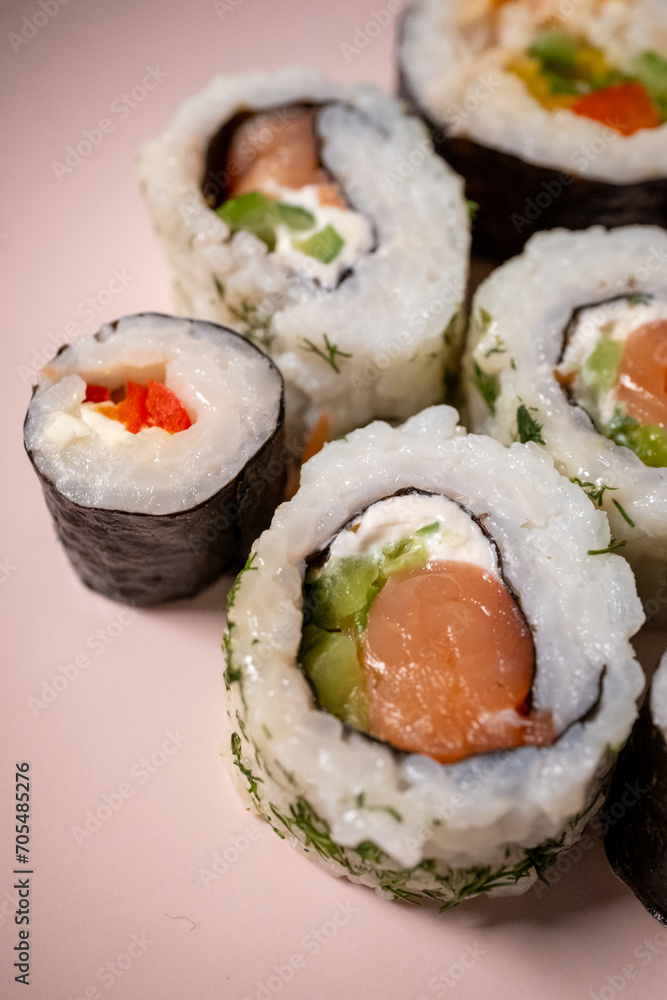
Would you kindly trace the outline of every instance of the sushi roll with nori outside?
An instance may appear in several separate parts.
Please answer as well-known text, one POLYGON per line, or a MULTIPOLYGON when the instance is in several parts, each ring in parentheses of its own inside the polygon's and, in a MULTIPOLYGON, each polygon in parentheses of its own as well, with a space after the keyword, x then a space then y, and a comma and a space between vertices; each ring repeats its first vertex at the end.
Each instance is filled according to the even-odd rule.
POLYGON ((667 21, 662 0, 434 0, 417 0, 405 13, 398 53, 402 92, 429 123, 438 152, 466 179, 468 198, 480 203, 473 233, 476 250, 501 261, 520 252, 530 234, 560 226, 578 230, 596 223, 611 227, 633 224, 667 223, 667 21))
POLYGON ((629 227, 608 231, 595 227, 583 232, 554 231, 533 236, 522 255, 500 267, 480 286, 474 298, 464 372, 471 429, 495 436, 504 443, 532 440, 552 454, 558 469, 581 486, 610 519, 614 547, 631 562, 650 623, 663 624, 667 605, 667 268, 667 232, 656 227, 629 227))
POLYGON ((457 372, 469 248, 469 219, 460 179, 434 154, 423 124, 374 86, 335 84, 313 70, 286 68, 273 73, 216 79, 205 91, 184 104, 165 135, 141 148, 140 160, 142 186, 155 229, 168 258, 177 311, 227 324, 266 350, 282 371, 286 384, 287 438, 303 445, 318 424, 333 438, 378 417, 397 422, 444 398, 446 378, 457 372), (401 163, 418 161, 406 177, 398 174, 401 163))
POLYGON ((503 446, 489 438, 465 435, 452 408, 435 406, 395 429, 379 421, 328 445, 304 466, 300 490, 259 538, 229 598, 225 679, 231 728, 229 761, 245 802, 326 871, 372 886, 383 896, 415 902, 434 900, 445 908, 475 894, 521 894, 578 836, 601 804, 607 774, 634 721, 644 678, 628 641, 644 619, 628 564, 618 556, 589 554, 609 547, 609 522, 580 489, 555 471, 551 458, 533 445, 503 446))
POLYGON ((604 809, 601 815, 606 853, 617 875, 626 883, 649 912, 667 926, 667 653, 653 679, 650 695, 646 700, 626 746, 621 752, 604 809))
POLYGON ((113 599, 136 605, 149 605, 196 594, 230 568, 241 566, 253 540, 268 523, 283 494, 288 463, 283 441, 283 385, 281 375, 267 356, 234 332, 214 324, 151 313, 126 316, 63 348, 39 374, 24 426, 24 444, 39 478, 59 537, 77 573, 87 586, 113 599))

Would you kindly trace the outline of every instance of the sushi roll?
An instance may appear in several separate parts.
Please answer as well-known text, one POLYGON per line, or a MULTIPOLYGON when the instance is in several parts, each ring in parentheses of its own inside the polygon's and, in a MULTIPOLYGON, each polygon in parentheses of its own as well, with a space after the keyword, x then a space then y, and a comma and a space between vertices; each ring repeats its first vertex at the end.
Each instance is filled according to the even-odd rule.
POLYGON ((288 437, 304 444, 319 421, 334 438, 377 417, 397 422, 444 397, 446 376, 456 373, 469 255, 469 219, 461 181, 434 153, 422 122, 404 114, 400 104, 374 87, 335 84, 312 70, 294 69, 219 79, 183 106, 166 133, 140 150, 140 170, 143 192, 173 278, 174 301, 178 312, 220 322, 237 330, 270 354, 285 376, 288 437))
POLYGON ((576 230, 596 223, 611 227, 633 224, 667 223, 667 23, 663 0, 480 0, 417 0, 405 14, 398 54, 402 92, 429 123, 438 152, 467 180, 467 197, 480 204, 473 234, 477 251, 500 261, 516 254, 534 232, 561 226, 576 230))
POLYGON ((38 476, 59 537, 78 575, 87 586, 113 599, 134 605, 150 605, 198 593, 227 569, 241 566, 254 538, 267 526, 284 490, 288 462, 283 440, 283 384, 280 374, 268 357, 234 332, 213 324, 150 313, 126 316, 63 348, 39 373, 24 425, 24 444, 38 476))
POLYGON ((552 455, 559 470, 581 486, 610 519, 614 547, 631 562, 649 621, 654 625, 665 623, 667 601, 667 232, 656 227, 629 227, 608 231, 596 227, 582 232, 555 231, 533 236, 524 253, 495 271, 476 291, 464 367, 470 426, 506 442, 532 440, 552 455))
POLYGON ((380 421, 329 444, 304 466, 300 491, 277 511, 271 526, 258 540, 229 598, 225 679, 231 728, 228 759, 246 804, 264 816, 276 832, 330 873, 372 886, 380 895, 416 903, 434 899, 443 909, 477 893, 520 894, 572 843, 601 804, 603 786, 616 752, 630 732, 644 678, 628 641, 643 619, 628 563, 616 555, 590 556, 589 550, 609 547, 607 519, 578 488, 556 472, 550 457, 533 445, 513 444, 508 450, 490 438, 465 435, 451 407, 433 407, 394 429, 380 421))
POLYGON ((606 804, 600 816, 607 856, 616 874, 627 884, 647 910, 662 923, 667 925, 667 657, 666 653, 653 680, 650 696, 645 702, 628 742, 619 757, 606 804))

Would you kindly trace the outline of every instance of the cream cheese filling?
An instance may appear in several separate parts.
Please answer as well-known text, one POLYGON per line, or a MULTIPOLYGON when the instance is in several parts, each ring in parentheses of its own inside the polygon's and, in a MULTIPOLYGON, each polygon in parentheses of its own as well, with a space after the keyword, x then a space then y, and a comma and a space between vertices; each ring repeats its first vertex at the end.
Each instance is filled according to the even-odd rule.
POLYGON ((455 502, 441 495, 425 495, 416 493, 392 497, 378 501, 356 518, 337 535, 330 545, 330 560, 360 554, 379 555, 385 546, 417 535, 427 552, 429 562, 457 561, 471 563, 500 579, 498 555, 494 545, 484 534, 478 523, 455 502))

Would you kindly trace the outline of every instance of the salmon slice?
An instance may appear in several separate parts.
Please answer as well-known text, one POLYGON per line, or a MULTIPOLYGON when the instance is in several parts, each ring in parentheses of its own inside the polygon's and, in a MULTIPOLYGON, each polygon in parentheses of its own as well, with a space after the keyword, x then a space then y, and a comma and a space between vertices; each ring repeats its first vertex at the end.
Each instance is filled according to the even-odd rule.
POLYGON ((656 320, 643 325, 629 335, 624 348, 617 374, 616 397, 627 415, 646 425, 658 425, 667 429, 667 320, 656 320))
POLYGON ((530 713, 535 653, 530 629, 506 587, 490 573, 469 562, 445 561, 391 575, 370 609, 365 637, 365 660, 371 734, 402 749, 426 754, 443 763, 454 763, 469 755, 528 744, 539 745, 553 741, 553 724, 549 713, 530 713))
POLYGON ((233 178, 229 197, 235 198, 255 190, 270 198, 275 198, 274 184, 298 190, 307 185, 318 185, 319 204, 347 208, 337 187, 330 181, 325 171, 319 164, 315 130, 315 120, 319 108, 290 108, 280 120, 273 112, 259 112, 238 126, 230 145, 228 167, 233 178))

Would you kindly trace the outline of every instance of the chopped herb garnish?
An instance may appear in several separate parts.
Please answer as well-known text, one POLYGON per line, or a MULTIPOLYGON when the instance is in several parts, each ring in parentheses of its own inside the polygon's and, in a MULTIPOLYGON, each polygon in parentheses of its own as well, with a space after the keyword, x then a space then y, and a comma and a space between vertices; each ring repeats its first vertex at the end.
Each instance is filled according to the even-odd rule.
POLYGON ((246 327, 238 331, 250 341, 258 343, 265 351, 270 352, 275 335, 270 332, 270 328, 273 314, 267 315, 260 313, 257 306, 244 299, 240 305, 233 305, 226 300, 224 287, 220 282, 216 275, 212 275, 219 296, 223 301, 230 314, 246 327))
POLYGON ((228 666, 223 675, 224 682, 228 691, 232 684, 241 682, 242 678, 241 670, 232 666, 228 666))
POLYGON ((480 207, 478 203, 470 199, 466 199, 466 201, 470 222, 474 221, 478 212, 480 207))
POLYGON ((617 487, 612 487, 605 485, 598 486, 591 482, 582 482, 579 478, 575 477, 569 481, 580 486, 591 500, 599 507, 603 506, 602 500, 604 494, 607 490, 614 491, 618 489, 617 487))
POLYGON ((541 445, 546 445, 542 437, 542 425, 531 416, 527 407, 522 403, 517 410, 517 435, 518 439, 521 443, 534 442, 541 445))
POLYGON ((486 331, 492 323, 493 321, 491 314, 484 308, 480 308, 478 316, 478 326, 480 326, 482 334, 486 331))
POLYGON ((242 671, 233 664, 231 646, 231 631, 234 626, 233 622, 228 622, 227 628, 223 635, 222 646, 225 658, 226 668, 223 674, 223 678, 226 689, 229 691, 233 683, 237 683, 242 684, 242 671))
POLYGON ((440 522, 437 520, 427 525, 426 525, 415 531, 415 535, 419 536, 432 534, 438 531, 440 527, 440 522))
POLYGON ((365 808, 370 811, 385 812, 397 821, 397 822, 402 823, 403 819, 402 815, 392 806, 373 805, 366 805, 365 808))
POLYGON ((344 240, 331 224, 328 225, 305 240, 299 241, 293 240, 293 246, 301 252, 316 259, 325 264, 332 262, 339 254, 344 245, 344 240))
POLYGON ((252 552, 248 557, 243 567, 234 581, 228 593, 227 602, 227 610, 231 609, 234 605, 236 595, 241 579, 245 572, 258 569, 253 564, 257 553, 252 552))
POLYGON ((460 307, 455 311, 444 332, 443 337, 445 344, 449 346, 453 343, 456 338, 458 330, 459 322, 461 316, 460 307))
POLYGON ((349 870, 351 866, 346 856, 345 849, 332 838, 330 825, 326 819, 320 816, 303 796, 299 796, 295 803, 289 804, 289 815, 283 814, 274 803, 269 802, 269 806, 274 816, 287 830, 293 836, 297 836, 297 830, 301 833, 300 839, 306 848, 313 847, 321 857, 332 858, 349 870))
POLYGON ((627 544, 626 541, 618 541, 612 537, 609 545, 607 548, 599 550, 588 550, 588 555, 598 555, 612 553, 616 552, 627 544))
POLYGON ((364 860, 376 863, 377 864, 381 863, 384 853, 374 842, 368 840, 360 843, 354 848, 355 852, 364 860))
POLYGON ((481 369, 477 363, 474 364, 475 382, 477 387, 492 414, 495 408, 495 402, 499 391, 497 382, 495 376, 487 373, 481 369))
POLYGON ((501 337, 497 335, 494 342, 494 345, 485 352, 484 357, 487 358, 495 354, 503 354, 507 353, 507 349, 501 337))
POLYGON ((403 822, 403 817, 393 806, 373 805, 367 804, 365 801, 365 793, 362 792, 356 796, 356 804, 358 808, 363 808, 368 811, 385 812, 392 816, 397 822, 403 822))
POLYGON ((341 351, 337 346, 329 341, 327 334, 323 334, 324 346, 324 350, 305 337, 301 339, 306 346, 302 347, 302 350, 313 352, 323 359, 326 363, 330 365, 336 373, 341 373, 336 361, 337 357, 344 358, 350 358, 354 355, 341 351))
POLYGON ((241 755, 242 745, 240 736, 234 731, 231 737, 231 749, 235 764, 246 779, 250 793, 259 803, 258 788, 258 784, 262 783, 262 779, 252 774, 251 770, 245 767, 241 760, 241 755))
POLYGON ((618 510, 621 515, 631 528, 636 526, 622 506, 616 499, 611 500, 618 510))

